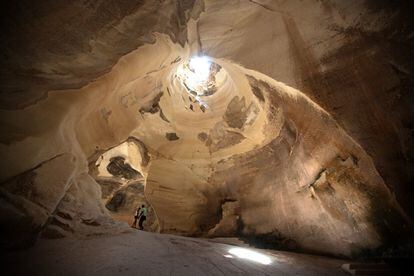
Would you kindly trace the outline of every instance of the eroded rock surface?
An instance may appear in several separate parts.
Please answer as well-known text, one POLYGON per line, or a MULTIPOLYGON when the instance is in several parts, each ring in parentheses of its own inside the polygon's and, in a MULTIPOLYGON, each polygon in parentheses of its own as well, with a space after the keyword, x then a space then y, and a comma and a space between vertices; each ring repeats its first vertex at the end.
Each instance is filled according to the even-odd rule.
POLYGON ((25 19, 33 25, 17 24, 17 29, 25 31, 24 35, 10 34, 10 45, 2 46, 5 54, 0 116, 2 221, 10 226, 5 230, 13 239, 32 240, 38 236, 57 238, 80 233, 93 234, 124 231, 125 224, 115 223, 112 218, 129 221, 139 203, 151 206, 147 225, 149 230, 192 236, 242 236, 251 241, 291 249, 347 256, 353 256, 403 241, 411 236, 412 194, 412 105, 412 25, 407 20, 407 6, 388 4, 378 6, 377 1, 238 1, 141 1, 125 4, 110 2, 91 4, 50 4, 50 10, 37 9, 44 17, 29 16, 25 19), (192 56, 210 55, 209 76, 194 85, 194 69, 189 67, 192 56), (64 24, 66 17, 78 13, 86 21, 64 24), (48 28, 41 22, 59 17, 58 23, 48 28), (30 43, 19 43, 29 35, 35 39, 30 43), (96 23, 82 31, 86 22, 96 23), (62 34, 52 31, 63 26, 62 34), (12 78, 11 72, 21 72, 12 78))

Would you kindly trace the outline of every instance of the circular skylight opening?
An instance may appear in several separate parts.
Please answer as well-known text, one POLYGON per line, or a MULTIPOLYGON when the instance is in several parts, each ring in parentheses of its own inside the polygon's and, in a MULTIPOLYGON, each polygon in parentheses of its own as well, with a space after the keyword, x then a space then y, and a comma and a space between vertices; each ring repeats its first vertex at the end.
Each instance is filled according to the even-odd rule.
POLYGON ((189 63, 189 67, 194 73, 194 78, 199 82, 204 82, 208 80, 210 74, 210 70, 211 66, 212 63, 208 57, 204 56, 195 56, 190 59, 189 63))
POLYGON ((177 73, 176 75, 185 87, 188 93, 192 94, 194 96, 208 96, 213 94, 217 90, 216 81, 216 77, 218 73, 221 69, 221 66, 214 62, 210 57, 206 56, 192 56, 188 61, 184 63, 177 69, 177 73))

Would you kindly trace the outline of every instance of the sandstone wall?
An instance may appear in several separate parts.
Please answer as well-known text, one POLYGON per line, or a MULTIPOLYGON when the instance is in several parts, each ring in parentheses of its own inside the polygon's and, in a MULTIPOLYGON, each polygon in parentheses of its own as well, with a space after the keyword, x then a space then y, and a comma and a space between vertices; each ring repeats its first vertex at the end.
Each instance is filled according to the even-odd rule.
POLYGON ((0 133, 2 224, 9 224, 5 237, 24 237, 26 245, 40 233, 50 237, 123 231, 124 227, 111 221, 103 204, 100 187, 88 173, 92 159, 131 138, 141 142, 148 153, 145 194, 158 217, 160 231, 188 235, 272 237, 275 244, 310 251, 349 256, 387 244, 392 238, 409 236, 410 219, 405 215, 413 210, 410 205, 412 100, 408 92, 412 89, 412 27, 404 23, 404 7, 370 5, 371 1, 167 1, 162 3, 141 1, 131 6, 113 2, 97 3, 97 7, 47 5, 33 11, 33 15, 25 17, 30 26, 19 19, 18 30, 3 47, 8 59, 4 59, 0 117, 1 129, 0 133), (218 69, 214 93, 198 96, 191 93, 176 74, 195 53, 205 53, 212 57, 218 69), (65 21, 66 17, 86 19, 81 22, 65 21), (29 44, 28 35, 39 33, 29 44), (57 21, 56 25, 48 26, 47 21, 57 21), (11 72, 22 72, 12 77, 11 72), (47 43, 49 36, 55 39, 47 43))

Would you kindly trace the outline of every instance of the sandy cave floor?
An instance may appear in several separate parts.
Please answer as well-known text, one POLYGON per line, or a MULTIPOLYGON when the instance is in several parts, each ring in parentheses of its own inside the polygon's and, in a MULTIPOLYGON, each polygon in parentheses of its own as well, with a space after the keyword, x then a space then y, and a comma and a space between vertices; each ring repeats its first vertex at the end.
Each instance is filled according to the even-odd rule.
POLYGON ((150 233, 138 230, 113 236, 104 236, 90 237, 80 240, 67 239, 51 240, 41 240, 30 250, 10 253, 3 259, 7 265, 10 275, 166 275, 346 275, 339 267, 347 261, 331 258, 278 251, 253 249, 269 258, 271 263, 266 265, 232 255, 229 250, 240 247, 201 239, 150 233))

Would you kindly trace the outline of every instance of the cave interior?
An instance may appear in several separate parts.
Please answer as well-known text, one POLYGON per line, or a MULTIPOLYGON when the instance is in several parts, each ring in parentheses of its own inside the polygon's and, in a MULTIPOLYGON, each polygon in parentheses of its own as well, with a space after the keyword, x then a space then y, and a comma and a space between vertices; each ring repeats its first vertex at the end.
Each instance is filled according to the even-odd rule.
POLYGON ((352 273, 359 270, 378 275, 406 275, 414 256, 413 191, 414 153, 414 21, 411 14, 414 8, 410 1, 372 0, 250 0, 81 1, 21 1, 2 4, 0 107, 0 193, 1 249, 13 274, 36 274, 93 275, 134 274, 139 270, 142 275, 225 275, 278 273, 310 275, 352 273), (137 207, 144 205, 148 208, 143 231, 131 227, 137 207))

